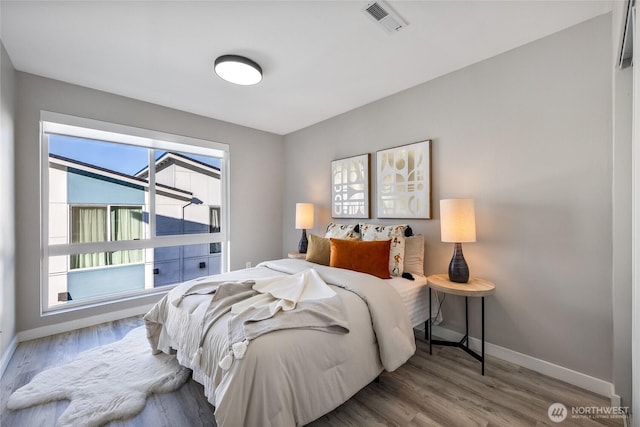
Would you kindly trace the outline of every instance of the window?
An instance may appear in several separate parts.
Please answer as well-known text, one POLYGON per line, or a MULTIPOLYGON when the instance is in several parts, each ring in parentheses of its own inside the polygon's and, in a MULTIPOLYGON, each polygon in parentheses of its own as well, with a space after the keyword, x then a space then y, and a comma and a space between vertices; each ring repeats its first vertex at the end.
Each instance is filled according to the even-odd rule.
POLYGON ((46 112, 41 112, 43 237, 42 312, 72 308, 165 291, 167 287, 189 279, 225 271, 227 267, 228 193, 227 189, 228 147, 223 144, 46 112))
MULTIPOLYGON (((127 240, 140 240, 142 236, 142 207, 120 206, 71 206, 71 243, 82 243, 127 240), (107 222, 107 212, 109 212, 109 219, 107 222)), ((97 253, 91 254, 75 254, 70 256, 70 269, 89 268, 110 265, 137 263, 142 262, 142 250, 128 250, 122 251, 97 253)))
MULTIPOLYGON (((219 233, 221 229, 220 226, 220 207, 216 206, 211 208, 210 213, 210 233, 219 233)), ((220 242, 215 242, 210 244, 210 253, 221 253, 221 246, 220 242)))

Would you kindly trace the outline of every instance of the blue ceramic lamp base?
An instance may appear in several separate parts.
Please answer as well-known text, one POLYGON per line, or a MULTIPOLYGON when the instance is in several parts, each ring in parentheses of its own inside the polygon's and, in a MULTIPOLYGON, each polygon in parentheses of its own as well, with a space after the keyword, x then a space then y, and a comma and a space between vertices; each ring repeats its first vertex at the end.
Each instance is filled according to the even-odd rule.
POLYGON ((298 252, 302 254, 307 252, 308 245, 308 241, 306 233, 306 229, 302 229, 302 236, 299 242, 298 248, 298 252))

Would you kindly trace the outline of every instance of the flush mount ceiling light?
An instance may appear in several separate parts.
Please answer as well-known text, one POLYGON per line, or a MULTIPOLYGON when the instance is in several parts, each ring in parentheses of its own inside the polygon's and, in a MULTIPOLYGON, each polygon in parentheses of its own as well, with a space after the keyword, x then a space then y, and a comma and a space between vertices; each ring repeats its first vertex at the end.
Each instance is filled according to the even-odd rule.
POLYGON ((253 85, 259 83, 262 79, 262 69, 257 63, 245 57, 234 55, 224 55, 216 58, 214 65, 214 70, 217 75, 228 82, 241 85, 253 85))

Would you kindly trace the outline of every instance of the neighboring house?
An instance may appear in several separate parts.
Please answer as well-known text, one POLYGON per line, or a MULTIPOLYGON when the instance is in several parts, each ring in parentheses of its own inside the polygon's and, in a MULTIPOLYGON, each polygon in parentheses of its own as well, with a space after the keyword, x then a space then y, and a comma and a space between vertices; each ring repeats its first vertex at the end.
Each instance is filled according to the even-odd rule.
MULTIPOLYGON (((148 167, 132 176, 52 154, 49 158, 50 204, 50 244, 144 239, 150 237, 149 216, 148 167)), ((54 257, 49 266, 49 305, 63 304, 67 300, 82 300, 172 284, 197 277, 220 272, 220 247, 218 243, 120 251, 54 257)), ((156 160, 156 192, 155 196, 156 232, 157 236, 216 232, 220 230, 220 207, 221 199, 220 172, 217 168, 176 153, 165 153, 156 160)))

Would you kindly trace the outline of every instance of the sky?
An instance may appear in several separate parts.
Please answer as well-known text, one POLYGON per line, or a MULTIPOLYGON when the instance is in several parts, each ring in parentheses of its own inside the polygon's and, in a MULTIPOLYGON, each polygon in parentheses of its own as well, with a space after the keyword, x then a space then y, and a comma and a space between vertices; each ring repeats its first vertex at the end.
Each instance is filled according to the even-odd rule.
MULTIPOLYGON (((54 154, 89 164, 129 175, 133 175, 148 165, 148 149, 134 146, 59 135, 49 134, 49 153, 54 154)), ((193 159, 220 168, 220 163, 219 159, 187 153, 179 153, 193 159)), ((160 157, 166 151, 156 150, 155 158, 160 157)))

